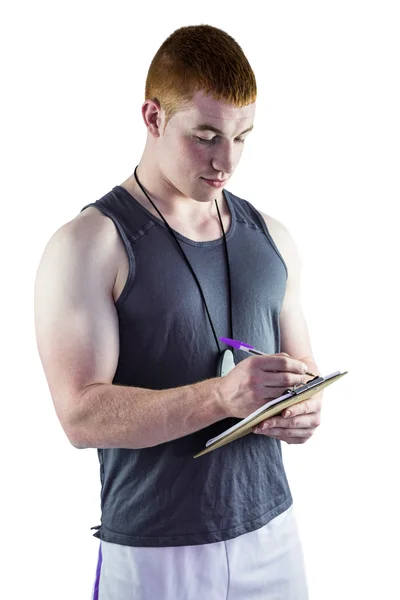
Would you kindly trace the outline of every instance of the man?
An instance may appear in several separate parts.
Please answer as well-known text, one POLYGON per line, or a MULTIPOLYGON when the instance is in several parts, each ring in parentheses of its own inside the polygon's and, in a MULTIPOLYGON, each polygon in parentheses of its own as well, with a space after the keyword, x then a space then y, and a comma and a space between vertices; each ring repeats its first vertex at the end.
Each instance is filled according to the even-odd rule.
POLYGON ((38 347, 57 415, 71 443, 77 448, 97 448, 101 468, 102 518, 95 536, 100 539, 99 560, 93 598, 103 600, 146 600, 307 599, 307 588, 301 548, 292 507, 292 500, 282 461, 280 442, 304 443, 320 423, 321 396, 316 396, 265 422, 266 427, 194 460, 193 455, 205 447, 205 442, 289 387, 306 381, 306 370, 318 374, 299 300, 299 258, 290 235, 282 225, 224 188, 237 166, 255 115, 256 84, 253 72, 239 45, 226 33, 209 25, 179 28, 162 45, 150 65, 142 114, 147 130, 147 142, 138 167, 129 178, 59 229, 47 244, 36 276, 35 315, 38 347), (241 339, 268 353, 264 356, 250 357, 235 349, 233 366, 220 336, 241 339))

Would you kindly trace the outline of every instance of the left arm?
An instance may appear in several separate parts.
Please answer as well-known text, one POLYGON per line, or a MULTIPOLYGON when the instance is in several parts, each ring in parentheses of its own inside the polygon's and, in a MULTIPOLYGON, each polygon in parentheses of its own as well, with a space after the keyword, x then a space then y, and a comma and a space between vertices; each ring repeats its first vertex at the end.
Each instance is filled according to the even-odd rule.
MULTIPOLYGON (((302 361, 309 367, 309 371, 316 375, 321 375, 313 356, 309 335, 300 300, 300 285, 301 263, 294 241, 287 230, 281 223, 262 213, 271 236, 274 241, 286 264, 288 272, 288 277, 285 295, 280 316, 281 352, 302 361)), ((303 443, 311 437, 320 423, 323 391, 306 400, 298 403, 285 410, 279 415, 274 416, 260 423, 255 430, 256 434, 260 428, 264 427, 260 433, 291 443, 303 443)))

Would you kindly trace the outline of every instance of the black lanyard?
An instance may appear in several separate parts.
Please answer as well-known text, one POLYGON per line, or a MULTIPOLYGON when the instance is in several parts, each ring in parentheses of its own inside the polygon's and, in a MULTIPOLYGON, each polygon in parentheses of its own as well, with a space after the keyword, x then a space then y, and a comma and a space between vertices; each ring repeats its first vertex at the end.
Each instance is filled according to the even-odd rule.
MULTIPOLYGON (((185 259, 196 281, 200 291, 207 313, 217 346, 218 352, 221 359, 224 354, 228 353, 232 354, 230 350, 221 351, 218 340, 202 289, 198 279, 188 259, 174 232, 162 215, 140 183, 136 173, 138 166, 136 166, 134 173, 135 178, 139 186, 160 216, 175 240, 185 259)), ((233 338, 233 329, 232 306, 232 297, 231 280, 229 260, 228 251, 225 233, 217 202, 215 198, 215 202, 222 231, 224 240, 226 261, 227 267, 229 286, 229 304, 230 314, 231 338, 233 338)))

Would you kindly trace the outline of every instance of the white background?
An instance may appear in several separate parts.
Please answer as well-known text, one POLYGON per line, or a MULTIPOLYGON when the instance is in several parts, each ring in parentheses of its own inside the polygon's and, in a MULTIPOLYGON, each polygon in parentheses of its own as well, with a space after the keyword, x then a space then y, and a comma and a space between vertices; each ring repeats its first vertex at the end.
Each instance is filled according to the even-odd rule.
POLYGON ((33 318, 33 292, 36 270, 47 241, 62 224, 74 218, 85 204, 95 201, 129 176, 140 158, 146 137, 140 111, 147 71, 154 54, 167 36, 180 26, 205 23, 225 29, 242 46, 257 76, 258 93, 255 128, 247 139, 242 159, 228 189, 286 224, 297 244, 303 263, 303 303, 317 363, 324 374, 347 369, 350 374, 325 392, 323 424, 305 446, 284 446, 285 463, 292 487, 308 571, 311 600, 398 598, 399 477, 398 304, 398 246, 397 205, 399 201, 399 20, 394 2, 346 1, 201 2, 196 9, 188 2, 43 2, 4 4, 0 21, 3 90, 1 98, 1 267, 2 409, 1 562, 0 597, 10 600, 26 597, 89 600, 95 575, 98 545, 89 528, 100 523, 100 485, 96 450, 75 450, 68 442, 57 419, 37 351, 33 318))

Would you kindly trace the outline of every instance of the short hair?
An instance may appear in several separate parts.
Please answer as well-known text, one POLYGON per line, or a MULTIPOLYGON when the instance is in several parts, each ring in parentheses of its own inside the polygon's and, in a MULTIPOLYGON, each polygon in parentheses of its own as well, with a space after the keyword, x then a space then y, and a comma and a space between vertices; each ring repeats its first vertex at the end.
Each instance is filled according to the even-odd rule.
POLYGON ((239 108, 256 101, 257 89, 255 75, 242 49, 236 41, 223 30, 209 25, 184 26, 173 32, 163 43, 156 53, 150 65, 146 80, 145 91, 145 100, 157 100, 166 115, 165 128, 171 117, 180 110, 190 107, 195 92, 201 91, 217 100, 222 100, 239 108))

